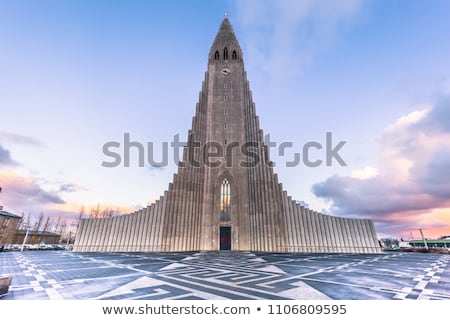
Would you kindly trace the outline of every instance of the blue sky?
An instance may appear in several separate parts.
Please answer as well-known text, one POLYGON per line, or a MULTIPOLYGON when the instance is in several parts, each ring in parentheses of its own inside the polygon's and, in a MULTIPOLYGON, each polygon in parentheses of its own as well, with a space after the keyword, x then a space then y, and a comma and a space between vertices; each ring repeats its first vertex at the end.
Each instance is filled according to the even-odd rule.
POLYGON ((263 130, 276 142, 291 141, 297 153, 308 140, 324 143, 326 132, 333 132, 334 139, 348 141, 341 152, 348 166, 286 168, 283 163, 287 160, 271 155, 278 165, 275 169, 286 190, 296 199, 306 201, 313 209, 337 215, 373 218, 380 235, 407 236, 421 227, 435 237, 450 232, 449 185, 444 178, 450 175, 449 127, 450 61, 450 2, 444 1, 372 1, 367 0, 331 1, 245 1, 0 1, 0 120, 0 186, 4 188, 0 201, 9 211, 38 213, 42 210, 49 215, 71 217, 83 203, 88 208, 100 204, 129 211, 153 201, 163 193, 176 170, 175 164, 163 169, 138 168, 102 168, 102 145, 109 141, 121 141, 124 132, 129 132, 133 140, 144 142, 171 141, 174 134, 187 135, 206 69, 208 52, 224 13, 228 13, 244 53, 246 69, 263 130))

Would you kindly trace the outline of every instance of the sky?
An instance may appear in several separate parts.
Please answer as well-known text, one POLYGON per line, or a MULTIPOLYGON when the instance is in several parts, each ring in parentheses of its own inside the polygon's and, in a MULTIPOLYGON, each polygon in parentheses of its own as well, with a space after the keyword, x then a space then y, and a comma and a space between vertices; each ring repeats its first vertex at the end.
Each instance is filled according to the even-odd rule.
MULTIPOLYGON (((275 170, 288 193, 314 210, 337 216, 373 218, 379 237, 418 238, 421 227, 428 238, 450 235, 450 58, 450 3, 444 0, 426 1, 367 0, 323 1, 266 0, 194 1, 10 1, 0 0, 0 170, 0 202, 8 212, 38 215, 41 211, 54 218, 73 219, 83 205, 87 212, 98 205, 125 213, 145 206, 159 198, 167 188, 176 170, 174 162, 165 167, 139 166, 133 159, 130 167, 105 168, 101 162, 109 160, 102 152, 103 145, 110 141, 123 142, 125 132, 135 141, 154 143, 157 156, 161 154, 161 144, 179 134, 182 141, 186 139, 205 74, 209 49, 223 17, 227 12, 243 51, 245 66, 262 128, 275 143, 292 142, 294 147, 283 158, 271 149, 271 158, 276 164, 275 170), (346 141, 339 153, 347 165, 308 167, 303 164, 288 168, 285 163, 308 142, 315 141, 325 145, 326 132, 332 133, 334 143, 346 141)), ((311 151, 311 158, 324 159, 324 151, 311 151)))

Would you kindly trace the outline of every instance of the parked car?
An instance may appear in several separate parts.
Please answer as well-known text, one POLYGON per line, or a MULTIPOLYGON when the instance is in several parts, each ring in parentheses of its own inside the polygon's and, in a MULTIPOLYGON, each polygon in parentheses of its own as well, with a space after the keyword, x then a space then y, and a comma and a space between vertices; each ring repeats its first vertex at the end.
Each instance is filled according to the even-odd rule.
POLYGON ((65 249, 63 245, 55 244, 50 244, 52 245, 48 245, 47 248, 47 249, 58 250, 65 250, 65 249))

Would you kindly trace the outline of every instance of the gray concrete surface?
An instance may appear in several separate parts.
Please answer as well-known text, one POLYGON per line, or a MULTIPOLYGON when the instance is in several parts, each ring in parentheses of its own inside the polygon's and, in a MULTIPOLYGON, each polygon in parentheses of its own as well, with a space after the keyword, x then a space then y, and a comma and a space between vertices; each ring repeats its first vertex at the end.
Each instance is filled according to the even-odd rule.
POLYGON ((0 274, 8 274, 14 277, 9 293, 1 300, 16 299, 218 299, 450 299, 450 255, 443 255, 412 253, 395 253, 375 255, 352 254, 280 254, 237 252, 150 253, 82 253, 50 251, 46 252, 8 252, 0 254, 0 274))

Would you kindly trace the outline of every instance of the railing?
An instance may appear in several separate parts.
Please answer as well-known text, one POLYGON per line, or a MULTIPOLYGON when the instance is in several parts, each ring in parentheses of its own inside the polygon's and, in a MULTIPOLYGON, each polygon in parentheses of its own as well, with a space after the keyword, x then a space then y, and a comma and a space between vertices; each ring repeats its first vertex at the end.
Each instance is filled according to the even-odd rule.
POLYGON ((365 253, 382 252, 382 248, 378 246, 316 246, 318 245, 310 246, 304 245, 302 246, 278 246, 279 252, 293 252, 316 253, 327 253, 331 252, 336 253, 365 253))
POLYGON ((75 245, 72 251, 81 252, 159 252, 170 251, 170 247, 173 245, 108 245, 75 245))

